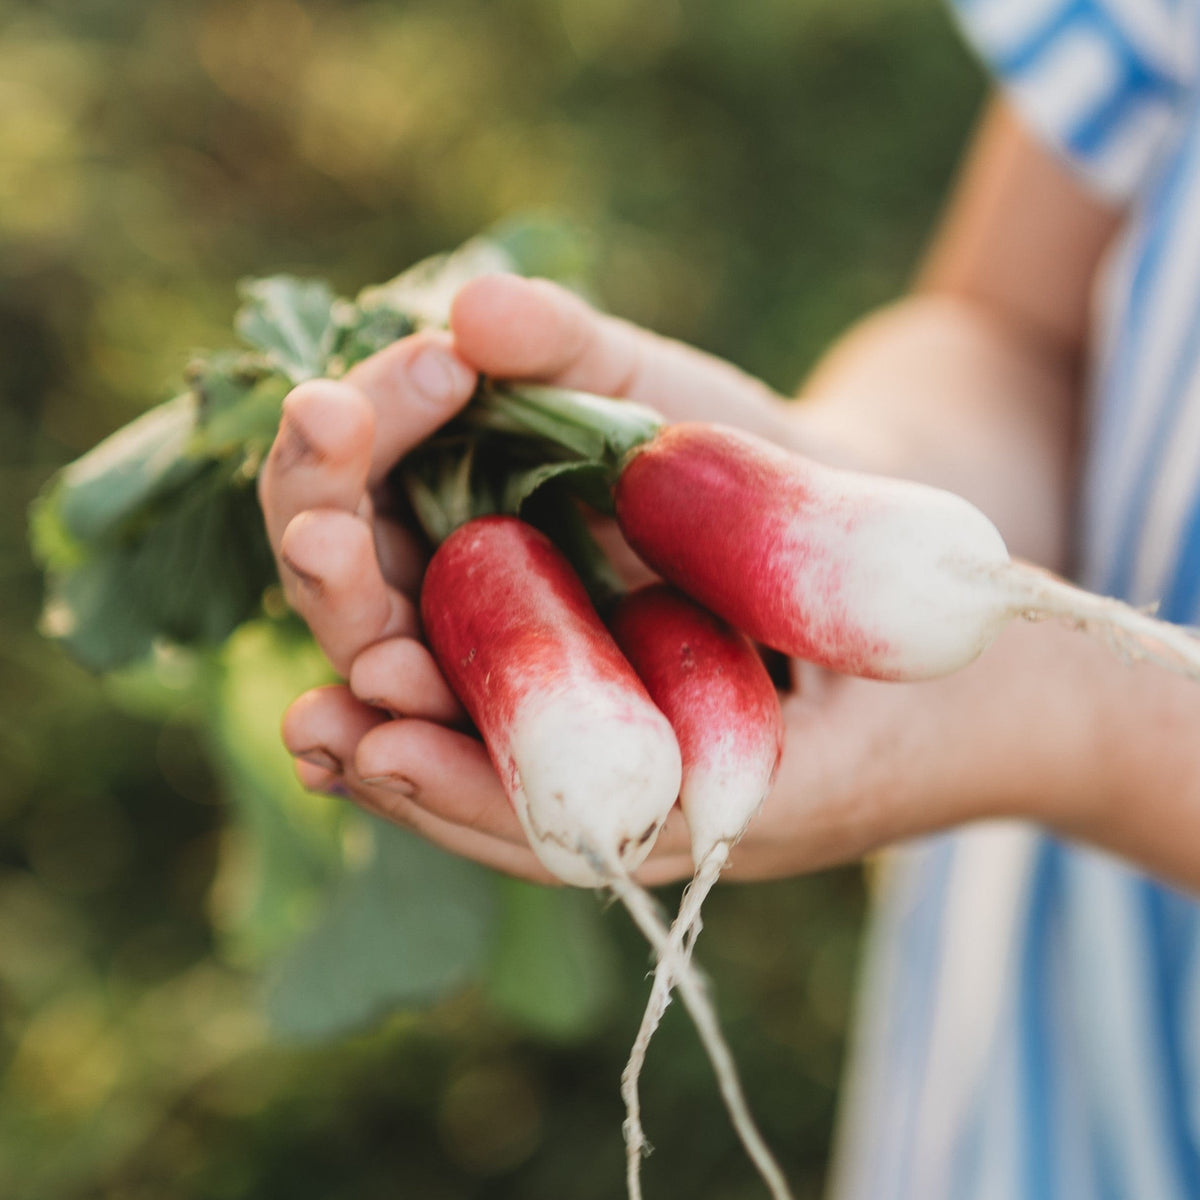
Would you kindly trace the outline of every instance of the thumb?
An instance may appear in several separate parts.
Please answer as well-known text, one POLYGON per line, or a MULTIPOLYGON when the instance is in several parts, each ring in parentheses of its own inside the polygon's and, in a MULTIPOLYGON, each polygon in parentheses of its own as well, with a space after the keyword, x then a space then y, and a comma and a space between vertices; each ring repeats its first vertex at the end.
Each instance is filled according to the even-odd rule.
POLYGON ((784 401, 763 383, 723 360, 597 311, 573 293, 551 282, 508 275, 489 275, 470 281, 458 292, 450 312, 450 327, 458 354, 480 371, 501 378, 533 380, 639 401, 655 407, 670 420, 720 421, 778 440, 782 433, 784 401))

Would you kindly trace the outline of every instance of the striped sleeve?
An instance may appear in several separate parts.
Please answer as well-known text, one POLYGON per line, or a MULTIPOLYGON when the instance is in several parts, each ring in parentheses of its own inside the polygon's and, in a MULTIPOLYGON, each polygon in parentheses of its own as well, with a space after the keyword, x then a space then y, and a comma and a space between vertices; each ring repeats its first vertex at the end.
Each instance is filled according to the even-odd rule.
POLYGON ((1027 124, 1102 196, 1119 201, 1133 197, 1147 180, 1181 117, 1194 80, 1195 4, 1186 0, 952 0, 966 34, 1027 124))

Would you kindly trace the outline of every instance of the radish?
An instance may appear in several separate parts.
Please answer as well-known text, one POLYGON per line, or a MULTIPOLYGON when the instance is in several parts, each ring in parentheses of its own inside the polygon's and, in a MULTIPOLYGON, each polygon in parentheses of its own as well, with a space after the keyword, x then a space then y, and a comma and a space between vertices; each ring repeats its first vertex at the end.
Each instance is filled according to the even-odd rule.
MULTIPOLYGON (((683 769, 680 803, 690 831, 695 872, 670 933, 673 960, 688 959, 700 926, 700 908, 728 859, 730 852, 763 803, 773 781, 782 753, 783 723, 777 692, 760 658, 748 639, 669 586, 655 583, 622 598, 609 621, 615 639, 657 705, 669 719, 680 745, 683 769)), ((633 1200, 640 1200, 640 1160, 647 1147, 640 1120, 638 1083, 648 1045, 667 1005, 673 982, 666 958, 657 966, 651 996, 622 1080, 627 1116, 625 1125, 628 1191, 633 1200)), ((779 1170, 753 1127, 738 1126, 743 1142, 775 1194, 787 1194, 779 1170)))
MULTIPOLYGON (((648 854, 679 793, 682 765, 675 734, 597 616, 579 579, 554 545, 533 527, 513 517, 491 516, 469 521, 450 534, 433 555, 422 586, 421 611, 427 640, 452 689, 479 729, 502 784, 540 861, 558 878, 580 887, 608 887, 620 899, 677 985, 713 1065, 722 1094, 740 1131, 754 1131, 732 1060, 709 999, 689 959, 674 947, 649 895, 629 877, 648 854)), ((772 1194, 783 1200, 789 1195, 781 1179, 772 1194)))
POLYGON ((576 886, 597 887, 640 866, 678 796, 681 773, 680 754, 674 733, 604 627, 569 564, 545 536, 517 518, 495 516, 468 521, 443 542, 428 565, 421 596, 421 613, 428 641, 452 689, 476 723, 509 798, 539 859, 556 877, 576 886))
POLYGON ((625 455, 614 493, 617 520, 632 549, 654 570, 762 644, 837 671, 884 680, 921 680, 955 671, 978 657, 1010 619, 1062 618, 1103 638, 1122 654, 1147 659, 1193 678, 1200 678, 1200 641, 1191 633, 1111 599, 1090 594, 1029 565, 1011 560, 999 531, 979 510, 957 495, 917 483, 829 468, 734 429, 702 424, 681 424, 663 428, 625 455))
POLYGON ((1086 592, 1028 564, 1012 561, 996 526, 964 498, 923 484, 828 467, 733 428, 692 422, 670 426, 646 406, 561 389, 521 384, 483 388, 469 411, 473 422, 502 434, 518 433, 550 444, 554 456, 572 459, 525 474, 519 497, 552 474, 578 471, 581 498, 594 503, 598 477, 609 485, 617 520, 630 546, 660 575, 762 644, 837 671, 885 680, 920 680, 952 672, 974 661, 1010 620, 1059 618, 1100 638, 1125 657, 1143 659, 1200 680, 1200 641, 1193 631, 1162 621, 1118 601, 1086 592))

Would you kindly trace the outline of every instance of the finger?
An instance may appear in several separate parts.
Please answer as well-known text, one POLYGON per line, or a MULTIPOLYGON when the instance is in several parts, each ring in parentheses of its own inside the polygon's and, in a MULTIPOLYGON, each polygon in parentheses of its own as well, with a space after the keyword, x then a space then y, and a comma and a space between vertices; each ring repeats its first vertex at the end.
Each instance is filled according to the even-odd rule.
MULTIPOLYGON (((518 844, 527 845, 527 837, 508 800, 484 746, 474 738, 429 721, 401 719, 375 727, 361 740, 352 766, 356 775, 382 794, 398 796, 443 819, 518 844)), ((656 844, 656 852, 669 857, 690 854, 690 837, 678 806, 668 816, 656 844)))
POLYGON ((310 380, 295 387, 284 400, 279 430, 259 477, 259 496, 271 545, 277 552, 284 530, 296 515, 307 508, 330 508, 354 513, 363 495, 369 467, 374 427, 374 411, 363 394, 345 382, 310 380))
POLYGON ((302 781, 321 778, 307 770, 322 771, 328 776, 343 778, 356 746, 370 730, 387 720, 386 715, 358 701, 345 685, 328 685, 305 692, 290 705, 283 717, 281 729, 284 744, 297 761, 297 771, 302 781))
POLYGON ((345 379, 364 395, 374 412, 374 434, 367 485, 376 488, 399 459, 426 439, 465 406, 478 383, 475 371, 456 353, 449 335, 441 331, 424 331, 394 343, 353 367, 345 379))
POLYGON ((280 542, 281 577, 290 603, 304 619, 337 672, 346 675, 358 653, 378 640, 417 633, 418 619, 414 603, 383 580, 371 528, 362 519, 341 511, 304 511, 290 522, 280 542))
POLYGON ((368 647, 354 660, 349 677, 350 690, 365 703, 398 716, 421 718, 445 724, 456 724, 465 721, 465 713, 441 673, 431 653, 419 642, 410 638, 393 638, 368 647))
POLYGON ((682 857, 690 861, 691 839, 681 808, 676 804, 668 815, 655 841, 651 857, 660 856, 670 859, 682 857))
MULTIPOLYGON (((288 708, 283 720, 283 740, 297 760, 297 772, 303 784, 313 790, 338 791, 371 812, 412 829, 442 847, 500 871, 538 883, 553 884, 560 882, 538 861, 514 816, 513 836, 497 837, 484 828, 463 824, 425 806, 390 784, 386 787, 364 780, 356 767, 355 750, 375 730, 416 722, 386 722, 386 717, 355 698, 344 685, 330 685, 304 693, 288 708)), ((648 864, 639 877, 649 884, 682 875, 679 861, 648 864)), ((471 739, 455 734, 449 750, 483 749, 471 739)), ((416 778, 438 780, 437 772, 420 772, 408 763, 416 778)), ((450 770, 441 779, 470 777, 471 769, 463 774, 450 770)), ((506 798, 499 792, 499 805, 511 815, 506 798)), ((485 779, 486 803, 496 802, 485 779)), ((492 780, 498 792, 500 786, 493 773, 492 780)), ((429 800, 428 789, 420 799, 429 800)))
POLYGON ((454 343, 462 357, 482 372, 504 378, 537 380, 652 404, 671 420, 726 420, 768 436, 779 436, 784 422, 784 401, 763 384, 724 361, 596 311, 574 294, 553 283, 507 275, 490 275, 468 282, 457 294, 449 317, 454 343))
POLYGON ((411 801, 434 816, 520 845, 527 845, 527 837, 509 802, 483 745, 472 737, 431 722, 417 719, 400 719, 378 727, 365 736, 358 746, 353 765, 354 773, 385 804, 390 796, 411 801))
POLYGON ((340 774, 312 764, 298 757, 295 761, 296 775, 301 785, 307 790, 313 792, 340 792, 344 794, 345 790, 341 782, 340 774))
POLYGON ((690 854, 660 855, 657 848, 640 868, 634 874, 634 880, 644 887, 652 888, 676 882, 691 877, 694 867, 690 854))
POLYGON ((527 844, 521 845, 455 824, 431 814, 416 804, 401 797, 390 795, 385 798, 359 784, 351 787, 347 797, 374 815, 411 829, 423 837, 446 850, 512 876, 541 884, 560 885, 560 881, 540 861, 527 844))
MULTIPOLYGON (((433 814, 413 800, 394 792, 382 793, 357 779, 342 793, 369 812, 411 829, 443 848, 510 875, 538 883, 561 886, 562 881, 545 867, 526 841, 519 844, 477 829, 467 827, 433 814)), ((635 875, 638 882, 647 887, 657 886, 687 877, 693 871, 690 856, 685 853, 665 858, 651 857, 635 875)))

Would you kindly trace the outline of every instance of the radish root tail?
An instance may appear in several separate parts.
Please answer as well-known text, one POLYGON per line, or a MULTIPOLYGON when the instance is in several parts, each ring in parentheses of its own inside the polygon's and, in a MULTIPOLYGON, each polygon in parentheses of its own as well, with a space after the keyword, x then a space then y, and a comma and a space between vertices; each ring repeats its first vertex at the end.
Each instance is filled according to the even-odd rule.
MULTIPOLYGON (((665 957, 657 963, 651 993, 621 1081, 621 1093, 627 1110, 623 1129, 626 1147, 627 1189, 629 1200, 642 1200, 640 1177, 641 1160, 652 1151, 641 1122, 639 1083, 650 1042, 670 1002, 670 994, 676 982, 665 957)), ((676 961, 689 965, 694 944, 702 926, 700 912, 702 904, 717 881, 728 858, 728 847, 722 842, 702 861, 685 891, 678 912, 669 932, 669 954, 676 961)))
POLYGON ((675 979, 684 1004, 691 1016, 716 1076, 721 1094, 736 1132, 774 1200, 794 1200, 780 1168, 759 1132, 746 1102, 734 1060, 722 1033, 712 1003, 694 966, 684 955, 681 947, 673 947, 670 935, 648 894, 624 873, 610 870, 608 882, 656 953, 659 961, 675 979))
POLYGON ((1019 614, 1030 620, 1058 618, 1102 641, 1126 661, 1146 661, 1195 681, 1200 681, 1200 638, 1196 631, 1158 619, 1149 612, 1138 609, 1113 598, 1095 595, 1021 563, 1017 570, 1019 614))

